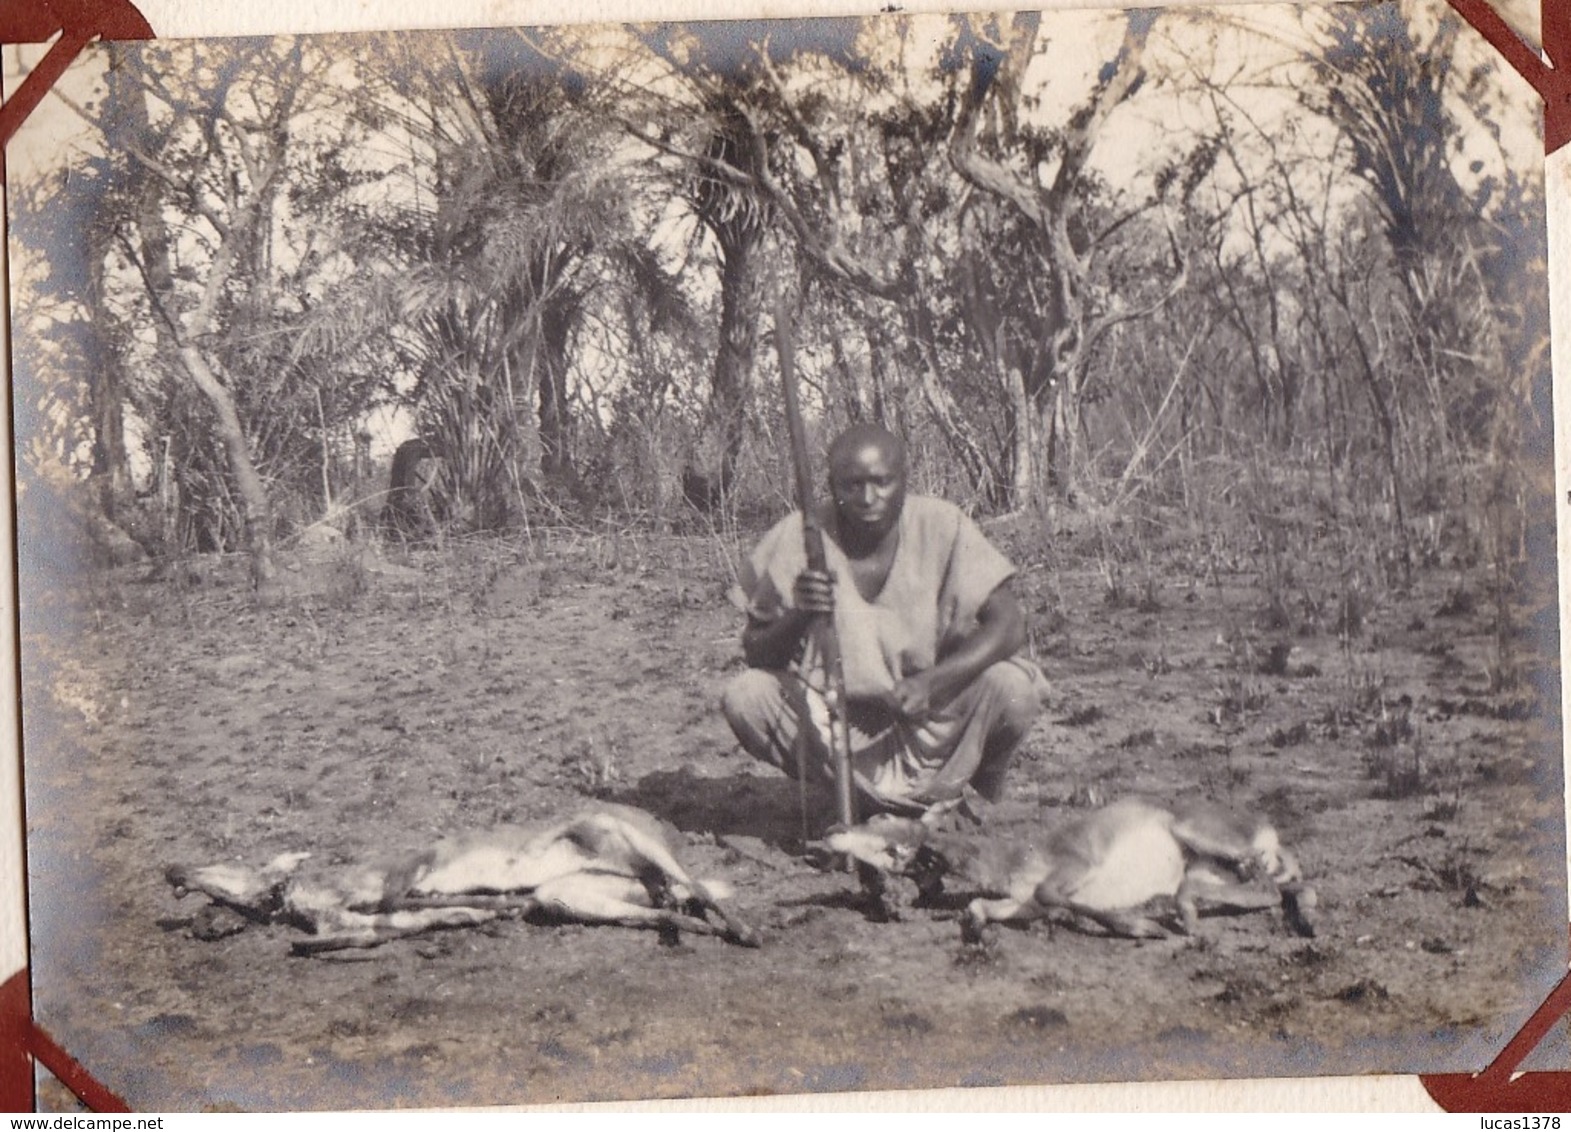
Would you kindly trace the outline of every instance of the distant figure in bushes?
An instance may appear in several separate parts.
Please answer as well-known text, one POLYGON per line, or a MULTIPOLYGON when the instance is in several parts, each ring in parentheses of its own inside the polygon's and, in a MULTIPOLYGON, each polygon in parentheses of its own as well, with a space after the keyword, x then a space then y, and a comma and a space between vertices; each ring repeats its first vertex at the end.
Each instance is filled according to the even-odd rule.
POLYGON ((712 477, 700 471, 692 465, 686 465, 682 471, 681 484, 684 498, 690 506, 702 514, 712 514, 722 508, 726 493, 726 489, 723 476, 712 477))
POLYGON ((1019 654, 1026 640, 1023 613, 1008 584, 1016 568, 957 507, 939 499, 906 495, 907 453, 903 441, 880 427, 859 423, 835 438, 829 450, 830 500, 820 509, 830 571, 824 575, 806 569, 800 513, 783 519, 764 537, 741 572, 749 619, 741 641, 749 668, 725 688, 722 708, 739 742, 751 755, 797 777, 795 739, 807 706, 809 775, 831 782, 829 747, 821 725, 826 713, 790 666, 799 655, 813 613, 832 612, 843 656, 855 783, 866 804, 883 809, 913 809, 960 797, 968 784, 990 801, 1000 797, 1013 753, 1041 711, 1046 682, 1034 663, 1019 654))
POLYGON ((395 451, 391 470, 389 491, 383 514, 384 526, 408 537, 426 537, 434 533, 438 524, 438 517, 432 497, 437 477, 440 471, 440 458, 426 441, 418 437, 404 441, 395 451))

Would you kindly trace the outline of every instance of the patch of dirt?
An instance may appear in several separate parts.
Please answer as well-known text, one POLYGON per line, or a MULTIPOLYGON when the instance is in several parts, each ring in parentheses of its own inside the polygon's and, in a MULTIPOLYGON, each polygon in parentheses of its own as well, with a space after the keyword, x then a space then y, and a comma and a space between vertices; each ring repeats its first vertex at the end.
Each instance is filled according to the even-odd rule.
POLYGON ((140 582, 132 572, 81 577, 64 592, 29 583, 23 608, 30 886, 36 1005, 41 1022, 112 1089, 146 1109, 386 1107, 1123 1079, 1476 1070, 1489 1060, 1566 969, 1564 835, 1553 687, 1491 693, 1493 602, 1457 603, 1454 571, 1371 608, 1356 639, 1308 632, 1287 638, 1255 615, 1271 605, 1251 574, 1219 574, 1162 604, 1105 604, 1095 569, 1026 567, 1018 583, 1027 609, 1059 609, 1041 650, 1055 696, 1024 747, 994 825, 1020 839, 1078 807, 1133 793, 1259 805, 1275 819, 1320 893, 1316 940, 1290 935, 1277 913, 1206 919, 1201 936, 1135 943, 1045 923, 963 946, 953 908, 905 909, 893 923, 867 918, 853 877, 807 864, 795 785, 739 754, 716 707, 721 685, 741 664, 724 554, 710 541, 646 536, 624 542, 452 548, 377 568, 347 556, 267 604, 227 580, 140 582), (412 848, 459 830, 563 817, 591 797, 639 804, 676 824, 695 874, 728 879, 738 911, 766 934, 761 950, 621 929, 511 921, 320 959, 290 958, 288 930, 201 917, 197 896, 180 903, 162 877, 169 863, 257 862, 297 849, 331 865, 412 848))

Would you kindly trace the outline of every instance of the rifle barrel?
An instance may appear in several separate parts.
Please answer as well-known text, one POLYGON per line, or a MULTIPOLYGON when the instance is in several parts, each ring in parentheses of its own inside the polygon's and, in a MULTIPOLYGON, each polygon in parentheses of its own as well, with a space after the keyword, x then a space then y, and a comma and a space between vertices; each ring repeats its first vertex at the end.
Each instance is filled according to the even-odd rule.
MULTIPOLYGON (((775 330, 795 482, 797 506, 802 516, 805 555, 809 569, 826 574, 828 569, 823 536, 814 505, 811 463, 795 378, 791 315, 783 294, 776 298, 775 330)), ((829 742, 835 777, 839 821, 848 826, 855 822, 849 732, 845 716, 846 696, 841 653, 832 616, 816 617, 809 631, 822 663, 829 686, 830 733, 829 742)), ((799 725, 804 729, 811 724, 806 718, 799 725)), ((799 765, 798 774, 806 774, 806 766, 799 765)))

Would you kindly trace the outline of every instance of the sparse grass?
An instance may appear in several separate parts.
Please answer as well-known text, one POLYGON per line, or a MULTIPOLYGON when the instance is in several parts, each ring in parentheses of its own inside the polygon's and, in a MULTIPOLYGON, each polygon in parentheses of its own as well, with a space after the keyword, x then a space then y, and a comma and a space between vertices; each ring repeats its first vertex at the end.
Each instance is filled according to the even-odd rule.
POLYGON ((1465 840, 1449 852, 1434 871, 1435 875, 1447 889, 1457 892, 1473 892, 1479 887, 1481 878, 1469 859, 1470 848, 1465 840))
POLYGON ((1433 614, 1437 617, 1457 618, 1471 616, 1476 612, 1476 600, 1472 591, 1461 582, 1449 589, 1445 598, 1433 614))
POLYGON ((370 576, 359 552, 344 554, 331 564, 324 599, 330 607, 346 612, 352 609, 361 598, 371 590, 370 576))
POLYGON ((998 966, 1004 959, 996 927, 989 927, 972 938, 964 938, 959 946, 954 950, 952 960, 954 967, 963 970, 985 970, 998 966))
POLYGON ((1238 798, 1240 790, 1248 785, 1253 776, 1251 768, 1244 762, 1235 761, 1235 753, 1232 745, 1224 744, 1207 750, 1208 759, 1199 772, 1203 796, 1234 802, 1238 798))
POLYGON ((1307 742, 1310 737, 1310 728, 1307 722, 1302 720, 1287 729, 1279 728, 1273 730, 1267 740, 1272 747, 1279 748, 1285 748, 1297 746, 1307 742))
POLYGON ((1367 977, 1360 979, 1337 992, 1334 997, 1342 1002, 1352 1005, 1366 1005, 1389 1000, 1390 994, 1386 987, 1375 980, 1367 977))
POLYGON ((1331 729, 1333 739, 1342 727, 1359 725, 1374 713, 1385 713, 1385 690, 1388 678, 1381 668, 1363 663, 1353 657, 1350 641, 1343 637, 1342 652, 1345 668, 1338 699, 1326 709, 1322 717, 1323 723, 1331 729))
POLYGON ((607 737, 598 742, 590 735, 578 740, 569 754, 568 767, 572 776, 590 797, 603 798, 609 795, 622 778, 618 745, 607 737))
POLYGON ((1509 646, 1503 647, 1497 646, 1495 658, 1486 667, 1489 692, 1496 695, 1515 691, 1522 686, 1522 672, 1520 667, 1514 660, 1509 646))
POLYGON ((1366 753, 1364 760, 1367 776, 1377 782, 1376 796, 1384 800, 1397 801, 1417 796, 1425 790, 1422 753, 1419 746, 1411 745, 1402 748, 1374 750, 1366 753))
POLYGON ((1191 743, 1174 751, 1172 756, 1175 760, 1184 761, 1195 761, 1218 757, 1227 758, 1229 749, 1224 745, 1214 744, 1191 743))
POLYGON ((1300 619, 1298 630, 1299 636, 1310 637, 1318 635, 1324 631, 1327 619, 1326 602, 1308 586, 1301 588, 1298 600, 1300 619))
POLYGON ((1382 712, 1382 716, 1366 739, 1364 761, 1366 775, 1377 782, 1376 795, 1382 799, 1395 801, 1419 796, 1430 788, 1430 775, 1426 766, 1424 741, 1406 710, 1393 713, 1382 712))
POLYGON ((1281 594, 1272 593, 1256 617, 1256 623, 1259 628, 1269 631, 1278 631, 1288 629, 1292 623, 1288 607, 1281 594))
POLYGON ((1219 728, 1242 721, 1246 715, 1258 712, 1269 702, 1270 691, 1257 681, 1239 673, 1227 673, 1215 690, 1217 702, 1209 714, 1210 721, 1219 728))
POLYGON ((1383 712, 1366 744, 1373 749, 1389 748, 1412 742, 1416 737, 1416 729, 1407 710, 1399 710, 1393 713, 1383 712))
POLYGON ((1070 620, 1063 611, 1061 599, 1048 595, 1039 601, 1033 613, 1026 618, 1027 651, 1033 658, 1062 657, 1070 655, 1073 643, 1066 632, 1070 620))
POLYGON ((1100 584, 1103 605, 1109 609, 1118 609, 1130 604, 1124 577, 1124 563, 1126 555, 1112 523, 1107 521, 1099 512, 1095 532, 1095 562, 1100 584))
POLYGON ((497 765, 504 764, 505 760, 499 755, 494 755, 489 749, 474 749, 459 759, 459 767, 468 774, 477 777, 488 777, 497 765))
POLYGON ((1050 598, 1044 600, 1037 606, 1032 619, 1031 629, 1045 635, 1063 632, 1068 626, 1069 620, 1063 610, 1061 601, 1050 598))
POLYGON ((1058 721, 1060 725, 1071 727, 1082 727, 1103 721, 1106 717, 1103 709, 1093 703, 1076 709, 1058 721))
POLYGON ((1414 889, 1465 894, 1471 900, 1476 900, 1478 890, 1482 885, 1482 879, 1470 859, 1477 851, 1465 837, 1449 845, 1437 862, 1418 855, 1404 855, 1399 859, 1420 873, 1413 883, 1414 889))
POLYGON ((1369 612, 1369 600, 1362 588, 1352 586, 1345 590, 1338 602, 1337 613, 1334 627, 1337 635, 1345 641, 1360 636, 1364 630, 1369 612))
POLYGON ((1293 647, 1290 642, 1279 641, 1272 644, 1258 666, 1261 674, 1271 676, 1284 676, 1288 674, 1288 660, 1293 647))
POLYGON ((1104 560, 1100 565, 1102 582, 1102 605, 1110 611, 1124 608, 1132 603, 1129 595, 1124 585, 1122 567, 1115 563, 1104 560))
POLYGON ((1164 640, 1160 645, 1156 656, 1142 657, 1141 664, 1148 676, 1155 677, 1168 675, 1174 670, 1167 655, 1164 640))
POLYGON ((318 619, 316 611, 309 601, 301 601, 296 604, 296 616, 299 622, 304 624, 311 638, 313 647, 310 654, 315 658, 321 659, 327 656, 331 639, 329 628, 318 619))
POLYGON ((1102 807, 1112 800, 1111 794, 1105 785, 1100 782, 1082 783, 1075 784, 1063 803, 1070 808, 1085 809, 1094 809, 1102 807))

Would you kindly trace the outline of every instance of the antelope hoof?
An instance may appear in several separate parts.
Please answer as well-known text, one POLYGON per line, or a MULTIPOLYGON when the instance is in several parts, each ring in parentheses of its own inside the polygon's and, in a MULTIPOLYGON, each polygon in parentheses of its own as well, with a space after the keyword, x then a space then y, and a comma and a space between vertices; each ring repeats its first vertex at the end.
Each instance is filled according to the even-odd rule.
POLYGON ((1306 886, 1301 887, 1285 887, 1282 891, 1282 905, 1287 923, 1294 932, 1301 936, 1313 938, 1316 934, 1315 915, 1318 903, 1317 894, 1313 888, 1306 886))
POLYGON ((898 914, 890 908, 887 879, 881 870, 865 862, 858 861, 856 867, 866 913, 869 920, 876 923, 884 923, 899 919, 898 914))
POLYGON ((916 907, 930 907, 939 904, 944 892, 945 870, 942 864, 931 852, 923 850, 918 852, 910 874, 917 887, 916 907))
POLYGON ((739 946, 755 949, 761 947, 761 937, 757 930, 750 926, 738 923, 732 923, 724 937, 739 946))
POLYGON ((985 943, 986 929, 990 922, 987 917, 975 908, 967 908, 960 918, 961 938, 963 943, 973 945, 985 943))

